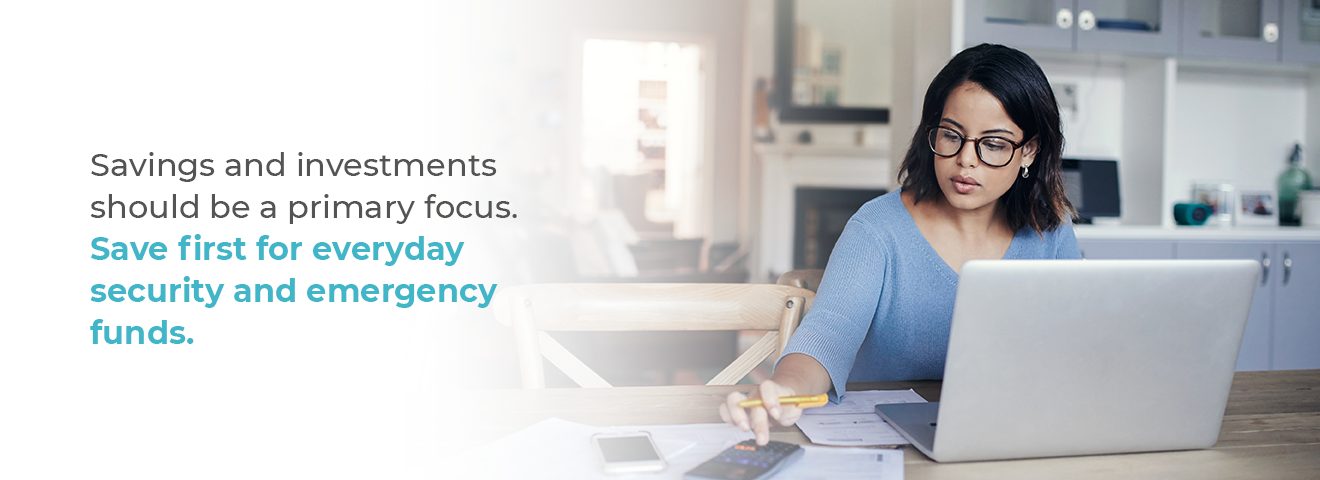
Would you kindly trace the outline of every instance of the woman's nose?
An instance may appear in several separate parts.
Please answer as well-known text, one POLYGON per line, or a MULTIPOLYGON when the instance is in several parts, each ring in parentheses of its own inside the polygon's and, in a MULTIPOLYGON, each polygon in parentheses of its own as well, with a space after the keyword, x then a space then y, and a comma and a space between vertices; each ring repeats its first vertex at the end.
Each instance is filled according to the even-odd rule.
POLYGON ((976 152, 975 143, 971 142, 966 142, 963 146, 957 157, 958 165, 963 168, 975 168, 979 163, 979 159, 976 152))

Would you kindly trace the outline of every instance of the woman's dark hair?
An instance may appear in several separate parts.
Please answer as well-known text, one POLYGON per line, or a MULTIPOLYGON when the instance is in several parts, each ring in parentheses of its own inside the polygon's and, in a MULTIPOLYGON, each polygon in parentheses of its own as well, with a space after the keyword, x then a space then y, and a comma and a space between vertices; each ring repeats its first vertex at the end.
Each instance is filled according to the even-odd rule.
POLYGON ((1005 211, 1009 227, 1014 231, 1029 225, 1038 233, 1055 228, 1076 214, 1066 196, 1061 171, 1061 160, 1063 145, 1059 112, 1055 97, 1046 77, 1035 61, 1021 51, 1000 45, 982 44, 959 52, 933 79, 925 95, 921 119, 902 164, 898 179, 904 191, 912 191, 916 202, 941 194, 934 169, 934 156, 927 139, 928 129, 940 124, 946 100, 954 89, 965 82, 975 83, 997 98, 1013 122, 1023 130, 1023 145, 1034 140, 1038 146, 1028 178, 1017 178, 1008 191, 998 199, 999 206, 1005 211))

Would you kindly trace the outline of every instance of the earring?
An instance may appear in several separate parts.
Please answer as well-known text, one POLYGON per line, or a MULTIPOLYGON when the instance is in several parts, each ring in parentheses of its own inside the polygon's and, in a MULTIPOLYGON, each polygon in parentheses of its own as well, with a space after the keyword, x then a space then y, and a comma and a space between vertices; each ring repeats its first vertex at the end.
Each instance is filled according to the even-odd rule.
POLYGON ((1022 171, 1021 178, 1028 178, 1029 174, 1028 170, 1028 166, 1024 165, 1022 168, 1022 171))

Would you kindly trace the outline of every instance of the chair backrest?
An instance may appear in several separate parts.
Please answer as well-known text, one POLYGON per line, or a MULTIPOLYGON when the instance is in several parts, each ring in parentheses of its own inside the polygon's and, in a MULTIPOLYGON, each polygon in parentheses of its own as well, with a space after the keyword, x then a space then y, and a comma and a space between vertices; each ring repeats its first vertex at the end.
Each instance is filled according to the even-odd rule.
POLYGON ((710 381, 707 385, 734 385, 771 354, 780 353, 814 297, 812 291, 788 286, 763 284, 544 284, 506 288, 496 300, 495 313, 498 320, 514 328, 523 388, 545 388, 542 355, 582 387, 608 387, 612 386, 545 332, 551 331, 720 331, 743 330, 768 332, 710 381))
POLYGON ((802 269, 798 270, 791 270, 782 274, 777 280, 777 284, 797 287, 813 291, 817 291, 824 275, 824 269, 802 269))

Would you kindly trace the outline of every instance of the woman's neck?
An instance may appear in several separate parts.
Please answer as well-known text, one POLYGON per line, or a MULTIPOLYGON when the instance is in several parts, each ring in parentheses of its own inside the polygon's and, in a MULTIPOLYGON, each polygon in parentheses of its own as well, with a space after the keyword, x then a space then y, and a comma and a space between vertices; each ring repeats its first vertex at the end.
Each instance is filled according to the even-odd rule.
POLYGON ((942 230, 952 230, 965 239, 985 238, 1007 229, 1006 219, 1003 218, 997 202, 993 202, 981 208, 973 210, 957 209, 950 204, 941 192, 919 203, 913 203, 914 209, 918 211, 926 220, 940 225, 942 230))

